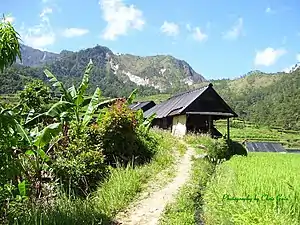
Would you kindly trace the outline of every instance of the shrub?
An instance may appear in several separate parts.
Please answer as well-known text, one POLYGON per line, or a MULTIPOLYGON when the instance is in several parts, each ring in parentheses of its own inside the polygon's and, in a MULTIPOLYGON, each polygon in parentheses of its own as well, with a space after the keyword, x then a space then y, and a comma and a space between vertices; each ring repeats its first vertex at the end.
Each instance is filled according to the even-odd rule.
POLYGON ((51 99, 50 88, 43 83, 43 82, 39 80, 36 80, 27 84, 25 87, 23 91, 21 91, 19 96, 20 98, 20 102, 23 106, 26 113, 27 112, 31 109, 33 109, 35 113, 43 112, 47 110, 47 103, 48 105, 51 99))
POLYGON ((228 158, 230 153, 229 153, 230 151, 229 146, 226 140, 222 138, 218 139, 210 139, 212 140, 206 143, 208 157, 214 162, 219 160, 228 158))
POLYGON ((98 120, 99 126, 97 139, 101 140, 106 158, 105 158, 107 163, 114 166, 118 163, 126 165, 129 162, 133 161, 137 164, 141 164, 150 159, 153 154, 153 149, 156 142, 155 138, 151 137, 148 133, 143 132, 138 129, 139 124, 136 113, 127 107, 125 99, 119 100, 103 113, 100 116, 98 120))
POLYGON ((92 128, 88 128, 87 132, 83 134, 80 138, 72 138, 66 147, 60 145, 54 152, 55 158, 53 165, 52 165, 56 174, 61 180, 62 184, 66 187, 71 189, 78 193, 87 195, 90 191, 95 189, 96 185, 105 178, 108 172, 108 169, 104 162, 104 158, 103 151, 99 143, 96 143, 97 140, 94 140, 92 135, 90 136, 92 128))

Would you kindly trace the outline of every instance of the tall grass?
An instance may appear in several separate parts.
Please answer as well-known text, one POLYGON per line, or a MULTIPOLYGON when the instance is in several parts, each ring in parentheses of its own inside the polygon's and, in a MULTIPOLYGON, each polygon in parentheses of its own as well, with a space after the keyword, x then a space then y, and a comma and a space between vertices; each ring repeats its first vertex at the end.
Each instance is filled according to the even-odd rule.
MULTIPOLYGON (((169 133, 161 131, 156 131, 156 134, 160 135, 160 145, 158 146, 158 150, 154 158, 150 164, 144 166, 140 166, 135 168, 129 167, 125 169, 121 168, 115 169, 109 179, 101 185, 95 194, 95 203, 100 211, 104 214, 111 218, 115 216, 117 212, 125 208, 137 195, 141 191, 146 187, 146 183, 153 179, 159 179, 155 176, 163 170, 168 169, 173 171, 172 167, 175 161, 175 155, 178 150, 182 151, 183 146, 177 141, 175 141, 169 133)), ((163 180, 167 179, 166 177, 162 177, 163 180)), ((174 175, 174 173, 168 175, 174 175)), ((154 181, 158 183, 158 180, 154 181)))
POLYGON ((202 205, 202 197, 203 191, 208 180, 213 171, 214 165, 207 160, 201 159, 194 159, 193 161, 192 172, 190 180, 180 189, 179 193, 176 197, 175 201, 167 206, 163 215, 160 221, 161 225, 177 224, 181 224, 190 225, 199 224, 200 214, 201 209, 202 205))
POLYGON ((279 224, 300 224, 300 163, 300 155, 294 154, 262 153, 251 153, 248 157, 234 156, 231 160, 224 163, 217 167, 216 173, 211 181, 207 186, 206 192, 204 196, 205 208, 204 212, 205 224, 279 224))
POLYGON ((55 224, 59 225, 64 224, 110 224, 116 214, 123 209, 138 196, 139 192, 146 188, 149 182, 164 182, 169 177, 156 177, 160 172, 166 170, 168 171, 167 175, 172 177, 175 173, 173 165, 176 159, 175 155, 184 153, 186 149, 178 140, 174 140, 170 133, 161 131, 153 131, 159 140, 159 144, 155 155, 151 162, 143 166, 134 167, 129 165, 126 169, 121 167, 112 170, 110 177, 101 184, 99 184, 99 188, 87 199, 81 199, 69 197, 62 195, 57 198, 53 204, 46 207, 40 208, 33 206, 28 208, 28 211, 19 218, 11 218, 12 224, 41 224, 46 225, 55 224))

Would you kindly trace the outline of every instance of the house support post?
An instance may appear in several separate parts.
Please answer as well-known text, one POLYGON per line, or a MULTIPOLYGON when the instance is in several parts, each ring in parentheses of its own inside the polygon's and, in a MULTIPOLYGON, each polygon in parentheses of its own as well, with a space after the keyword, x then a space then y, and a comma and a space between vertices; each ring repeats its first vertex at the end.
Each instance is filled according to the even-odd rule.
POLYGON ((213 120, 212 122, 212 118, 209 114, 208 120, 209 130, 209 134, 212 138, 212 131, 213 123, 212 125, 213 120))
POLYGON ((230 120, 231 119, 227 118, 227 139, 229 142, 230 138, 230 120))

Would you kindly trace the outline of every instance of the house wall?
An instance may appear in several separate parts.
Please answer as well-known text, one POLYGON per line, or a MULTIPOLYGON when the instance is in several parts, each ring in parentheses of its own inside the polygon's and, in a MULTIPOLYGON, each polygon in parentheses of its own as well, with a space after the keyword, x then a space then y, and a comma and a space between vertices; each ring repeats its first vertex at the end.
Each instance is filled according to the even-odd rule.
POLYGON ((186 115, 177 115, 179 116, 175 116, 173 117, 172 128, 172 135, 177 136, 183 136, 185 135, 187 131, 186 124, 186 115))
POLYGON ((162 129, 171 129, 172 125, 172 118, 170 117, 166 117, 168 118, 157 118, 152 121, 152 126, 154 127, 156 126, 162 129))

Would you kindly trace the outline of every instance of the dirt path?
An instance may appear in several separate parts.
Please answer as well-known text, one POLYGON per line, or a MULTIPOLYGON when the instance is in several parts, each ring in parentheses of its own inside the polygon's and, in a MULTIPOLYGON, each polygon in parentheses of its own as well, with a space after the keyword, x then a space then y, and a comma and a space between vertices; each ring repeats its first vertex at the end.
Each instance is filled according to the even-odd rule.
POLYGON ((182 186, 189 178, 192 163, 191 160, 191 156, 194 155, 194 150, 189 147, 184 156, 178 162, 176 167, 177 171, 175 178, 163 188, 152 193, 146 198, 139 201, 122 216, 117 216, 117 224, 128 225, 157 225, 160 217, 167 203, 171 202, 178 191, 182 186))

